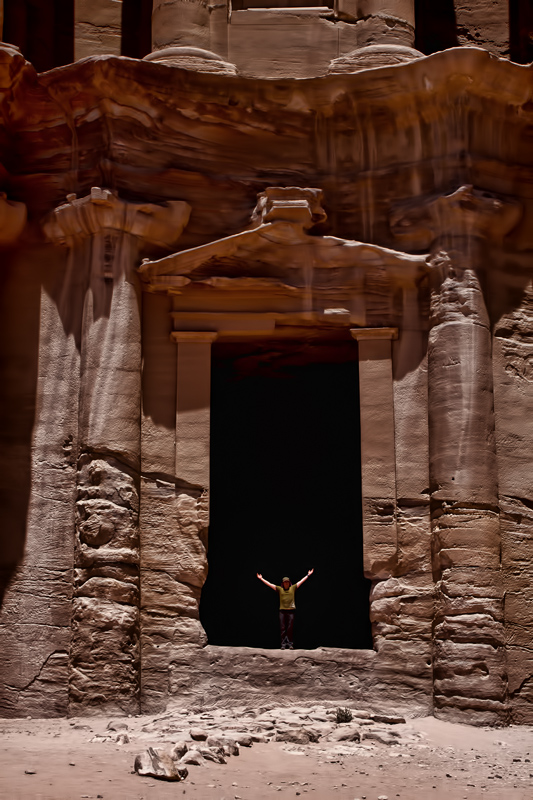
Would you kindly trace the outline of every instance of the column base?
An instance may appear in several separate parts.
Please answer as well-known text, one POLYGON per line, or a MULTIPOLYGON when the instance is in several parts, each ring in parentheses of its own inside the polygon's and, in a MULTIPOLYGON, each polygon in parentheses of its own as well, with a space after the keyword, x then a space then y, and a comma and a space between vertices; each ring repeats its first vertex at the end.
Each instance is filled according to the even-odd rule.
POLYGON ((153 52, 146 56, 143 60, 148 61, 153 61, 197 72, 201 72, 214 73, 228 75, 237 75, 237 69, 235 65, 226 61, 214 52, 201 48, 189 46, 174 46, 160 49, 153 52))
POLYGON ((375 44, 358 48, 345 55, 332 60, 329 65, 327 74, 350 74, 371 68, 400 64, 415 60, 424 56, 421 52, 413 48, 398 44, 375 44))

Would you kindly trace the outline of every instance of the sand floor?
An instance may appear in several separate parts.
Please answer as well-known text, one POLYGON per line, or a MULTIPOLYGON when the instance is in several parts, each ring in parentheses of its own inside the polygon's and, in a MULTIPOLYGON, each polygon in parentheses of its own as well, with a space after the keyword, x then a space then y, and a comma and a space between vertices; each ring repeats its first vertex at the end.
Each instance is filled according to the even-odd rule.
POLYGON ((319 800, 328 798, 374 800, 381 798, 409 800, 478 800, 485 798, 512 800, 533 800, 533 727, 513 727, 502 729, 473 728, 426 718, 408 720, 401 728, 402 739, 395 745, 366 742, 341 755, 324 749, 320 742, 300 747, 273 741, 242 748, 239 756, 229 758, 226 765, 210 764, 189 767, 189 776, 184 782, 167 782, 139 776, 132 771, 135 755, 151 744, 158 747, 173 738, 160 733, 146 733, 141 731, 154 717, 127 718, 129 742, 119 745, 112 741, 90 741, 96 736, 105 736, 109 718, 65 720, 20 719, 0 721, 0 800, 76 800, 80 798, 103 798, 107 800, 165 800, 178 797, 235 800, 308 797, 319 800))

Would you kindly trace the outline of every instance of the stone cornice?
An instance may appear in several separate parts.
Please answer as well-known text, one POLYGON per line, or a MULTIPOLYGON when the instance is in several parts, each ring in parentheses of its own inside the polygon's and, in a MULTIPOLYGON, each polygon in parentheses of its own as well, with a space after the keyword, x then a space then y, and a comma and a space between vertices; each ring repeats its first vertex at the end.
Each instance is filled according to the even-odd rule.
POLYGON ((396 340, 398 337, 398 328, 386 327, 381 328, 377 327, 378 328, 368 328, 350 329, 350 333, 353 338, 358 341, 365 340, 396 340))
POLYGON ((171 339, 176 343, 193 343, 212 344, 216 339, 219 333, 210 331, 175 331, 171 333, 171 339))
POLYGON ((69 196, 66 203, 61 205, 49 214, 43 223, 43 229, 48 239, 53 243, 70 246, 77 240, 106 232, 127 233, 141 240, 165 247, 169 247, 177 241, 189 219, 190 207, 185 201, 168 201, 161 205, 146 203, 133 203, 120 199, 110 190, 93 187, 89 195, 79 199, 74 195, 69 196))
MULTIPOLYGON (((414 285, 427 270, 426 255, 413 255, 372 244, 328 236, 310 236, 307 231, 312 225, 325 219, 326 215, 321 206, 322 192, 316 189, 293 187, 268 187, 259 197, 253 214, 251 227, 240 233, 153 261, 145 259, 139 269, 139 273, 152 290, 165 290, 172 286, 171 278, 190 276, 197 270, 202 269, 202 276, 196 280, 220 289, 245 288, 262 285, 265 289, 308 289, 315 281, 315 275, 322 273, 324 277, 333 269, 342 270, 337 284, 348 287, 361 286, 364 273, 383 271, 391 283, 402 286, 414 285), (247 273, 237 276, 226 275, 223 270, 226 263, 232 266, 240 262, 247 273), (253 266, 261 264, 263 269, 274 269, 276 277, 262 274, 253 266)), ((183 280, 178 282, 178 288, 183 289, 187 284, 183 280)))

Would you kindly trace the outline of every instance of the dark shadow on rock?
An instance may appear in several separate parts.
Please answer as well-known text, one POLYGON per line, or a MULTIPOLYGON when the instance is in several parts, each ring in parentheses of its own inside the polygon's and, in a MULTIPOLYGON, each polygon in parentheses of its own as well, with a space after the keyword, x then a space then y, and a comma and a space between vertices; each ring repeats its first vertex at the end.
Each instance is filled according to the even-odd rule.
POLYGON ((316 572, 297 592, 297 619, 295 627, 295 647, 307 649, 322 646, 372 649, 369 615, 369 582, 363 577, 360 446, 357 350, 349 341, 328 346, 305 343, 269 345, 263 349, 236 345, 214 345, 211 462, 211 522, 209 534, 209 575, 202 593, 200 615, 211 644, 256 647, 279 648, 278 597, 257 579, 256 572, 278 585, 286 573, 296 583, 313 566, 316 572))
POLYGON ((0 395, 0 607, 7 586, 24 554, 26 530, 31 483, 31 444, 35 410, 38 362, 40 295, 40 271, 34 267, 39 258, 27 251, 3 252, 0 274, 0 381, 2 388, 0 395))

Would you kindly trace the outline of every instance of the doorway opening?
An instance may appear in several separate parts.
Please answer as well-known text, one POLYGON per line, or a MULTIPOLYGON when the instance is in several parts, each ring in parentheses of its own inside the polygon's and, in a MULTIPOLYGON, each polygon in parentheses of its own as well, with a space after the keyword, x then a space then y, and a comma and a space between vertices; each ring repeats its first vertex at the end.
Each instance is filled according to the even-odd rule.
POLYGON ((66 64, 72 63, 74 59, 74 0, 6 0, 3 5, 3 29, 0 18, 0 40, 18 46, 26 59, 32 63, 37 72, 44 72, 66 64))
POLYGON ((255 577, 257 572, 277 586, 286 574, 294 584, 313 567, 316 572, 296 591, 295 648, 313 649, 319 646, 372 649, 369 609, 369 582, 363 575, 358 365, 352 341, 333 345, 309 344, 256 347, 252 353, 249 345, 214 344, 211 399, 211 492, 208 560, 209 574, 201 597, 200 616, 210 644, 279 649, 278 596, 255 577))

